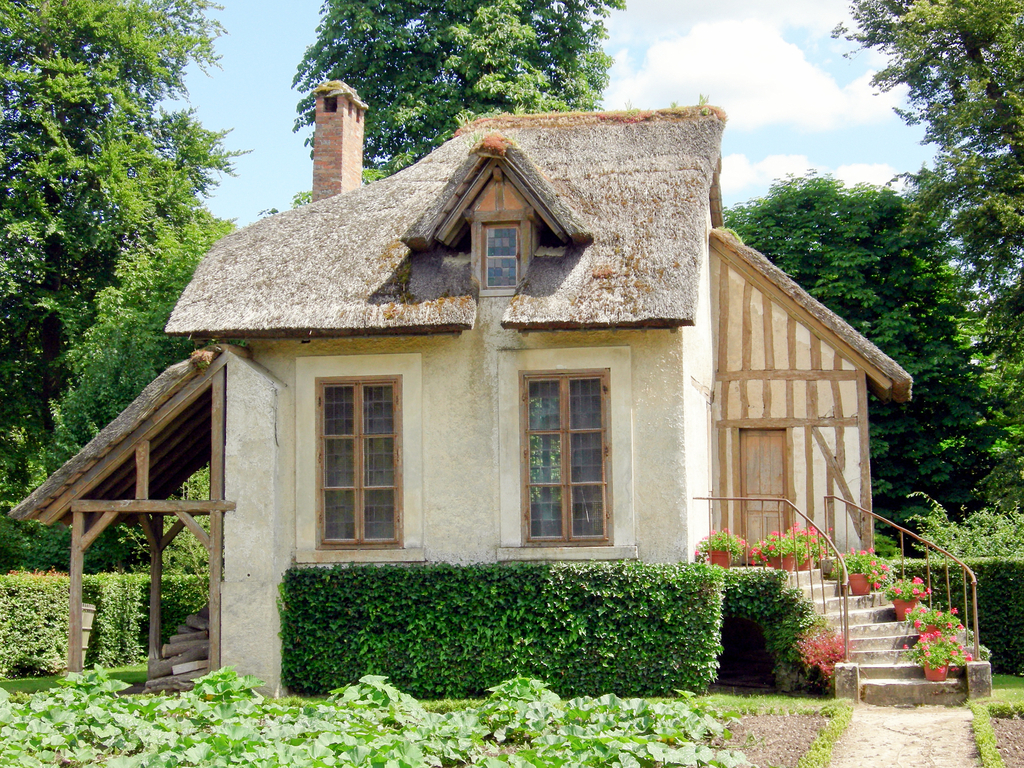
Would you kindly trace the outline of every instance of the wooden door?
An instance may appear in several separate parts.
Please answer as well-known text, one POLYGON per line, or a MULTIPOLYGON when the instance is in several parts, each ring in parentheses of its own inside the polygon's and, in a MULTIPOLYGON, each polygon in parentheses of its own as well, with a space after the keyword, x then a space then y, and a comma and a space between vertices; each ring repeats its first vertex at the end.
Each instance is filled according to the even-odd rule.
MULTIPOLYGON (((740 429, 741 495, 745 497, 753 496, 786 497, 786 430, 740 429)), ((782 503, 750 501, 742 503, 743 515, 741 530, 745 530, 745 539, 752 544, 763 538, 770 532, 784 530, 791 524, 787 508, 782 503)))

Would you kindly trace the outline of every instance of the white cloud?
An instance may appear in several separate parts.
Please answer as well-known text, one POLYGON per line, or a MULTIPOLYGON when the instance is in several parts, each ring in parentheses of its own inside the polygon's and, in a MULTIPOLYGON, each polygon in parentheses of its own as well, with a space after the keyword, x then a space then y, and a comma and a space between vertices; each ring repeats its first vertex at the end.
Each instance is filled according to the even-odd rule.
POLYGON ((802 130, 819 131, 896 119, 891 109, 902 101, 902 91, 876 95, 870 83, 873 72, 864 72, 848 85, 840 85, 832 75, 809 61, 801 47, 786 41, 775 27, 763 21, 751 19, 740 21, 720 21, 695 25, 688 34, 652 43, 639 67, 625 51, 612 51, 619 59, 611 73, 612 81, 605 95, 606 108, 621 109, 628 103, 637 108, 661 108, 673 102, 695 103, 700 94, 709 94, 711 103, 725 108, 733 130, 751 130, 770 125, 786 125, 802 130))
POLYGON ((696 24, 741 19, 753 19, 779 29, 791 28, 803 29, 817 35, 828 35, 840 22, 849 25, 849 0, 718 0, 712 3, 705 0, 628 0, 627 11, 611 13, 608 24, 613 47, 636 43, 645 44, 664 35, 666 31, 686 29, 696 24))
MULTIPOLYGON (((842 181, 848 186, 853 186, 859 183, 867 183, 878 186, 885 186, 896 176, 897 172, 892 166, 884 163, 855 163, 840 166, 833 171, 834 176, 842 181)), ((893 188, 900 190, 905 186, 902 182, 898 181, 893 184, 893 188)))
POLYGON ((721 182, 723 194, 729 198, 741 194, 744 190, 765 189, 775 180, 784 178, 788 175, 803 176, 816 169, 805 155, 771 155, 754 164, 743 154, 731 154, 723 158, 722 163, 721 182))

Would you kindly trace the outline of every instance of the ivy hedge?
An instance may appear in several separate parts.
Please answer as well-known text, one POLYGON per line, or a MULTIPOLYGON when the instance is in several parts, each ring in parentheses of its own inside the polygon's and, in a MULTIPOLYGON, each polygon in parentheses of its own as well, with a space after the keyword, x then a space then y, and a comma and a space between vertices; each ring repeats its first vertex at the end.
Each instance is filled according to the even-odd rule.
MULTIPOLYGON (((980 641, 991 650, 993 672, 1019 675, 1024 673, 1024 558, 968 558, 963 560, 974 572, 978 582, 978 612, 980 641)), ((964 616, 962 571, 953 564, 949 572, 953 603, 964 616)), ((933 557, 931 563, 933 592, 938 599, 944 604, 946 592, 945 572, 933 557)), ((907 577, 918 576, 925 578, 926 565, 924 560, 906 560, 907 577)))
POLYGON ((678 689, 702 691, 715 679, 720 643, 724 572, 712 566, 590 562, 574 563, 395 566, 339 566, 331 568, 292 568, 282 583, 282 682, 302 694, 321 694, 370 674, 386 676, 398 687, 419 698, 464 698, 482 695, 486 689, 518 674, 543 679, 561 696, 596 695, 610 691, 629 696, 667 695, 678 689))
MULTIPOLYGON (((0 577, 0 677, 6 678, 30 675, 57 673, 66 667, 70 578, 64 573, 13 572, 0 577)), ((86 574, 83 578, 83 600, 97 606, 85 663, 110 667, 136 663, 144 658, 148 634, 148 574, 86 574)), ((200 609, 207 601, 208 579, 200 576, 168 575, 162 580, 162 633, 165 641, 187 615, 200 609)))

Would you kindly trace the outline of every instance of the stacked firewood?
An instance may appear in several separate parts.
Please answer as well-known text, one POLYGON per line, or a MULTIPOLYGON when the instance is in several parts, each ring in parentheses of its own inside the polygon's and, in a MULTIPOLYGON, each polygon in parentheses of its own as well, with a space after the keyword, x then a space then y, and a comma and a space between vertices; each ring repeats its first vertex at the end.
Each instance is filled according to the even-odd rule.
POLYGON ((177 631, 161 649, 161 659, 149 661, 148 678, 145 687, 145 691, 180 691, 189 690, 194 686, 193 679, 207 674, 209 667, 209 610, 207 605, 198 613, 187 617, 184 624, 177 627, 177 631))

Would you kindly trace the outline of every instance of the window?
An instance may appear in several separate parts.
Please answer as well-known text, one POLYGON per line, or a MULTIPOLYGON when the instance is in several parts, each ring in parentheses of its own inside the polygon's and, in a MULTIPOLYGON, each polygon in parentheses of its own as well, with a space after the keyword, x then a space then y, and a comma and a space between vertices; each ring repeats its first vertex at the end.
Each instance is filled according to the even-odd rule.
POLYGON ((523 451, 524 459, 524 521, 527 541, 531 543, 600 543, 608 540, 609 518, 608 470, 610 454, 608 436, 608 371, 521 374, 523 451))
POLYGON ((400 545, 401 473, 401 439, 400 378, 353 379, 318 379, 318 426, 319 518, 321 543, 327 545, 400 545))
POLYGON ((518 227, 506 226, 485 227, 486 237, 485 274, 485 287, 489 289, 496 288, 515 288, 518 282, 519 247, 518 227))

